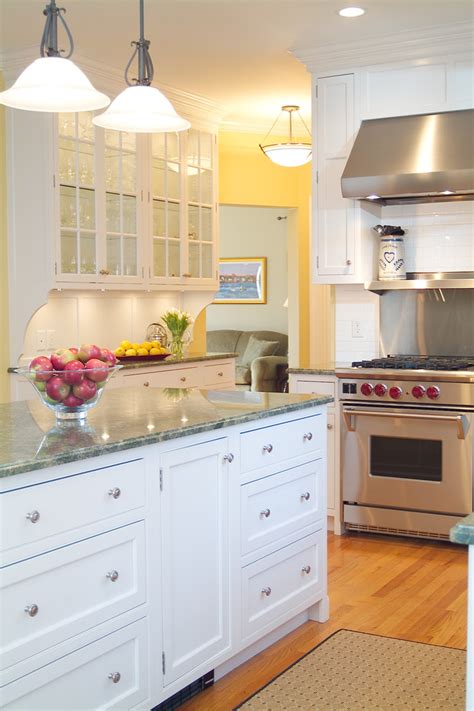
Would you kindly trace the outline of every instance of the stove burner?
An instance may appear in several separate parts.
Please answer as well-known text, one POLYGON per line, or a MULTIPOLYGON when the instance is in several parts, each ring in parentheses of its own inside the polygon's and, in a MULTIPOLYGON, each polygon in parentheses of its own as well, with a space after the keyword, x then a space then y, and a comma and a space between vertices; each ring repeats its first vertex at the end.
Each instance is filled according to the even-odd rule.
POLYGON ((432 356, 410 355, 390 355, 386 357, 352 362, 352 367, 368 369, 396 369, 401 370, 405 369, 414 370, 455 371, 461 371, 474 368, 474 356, 432 356))

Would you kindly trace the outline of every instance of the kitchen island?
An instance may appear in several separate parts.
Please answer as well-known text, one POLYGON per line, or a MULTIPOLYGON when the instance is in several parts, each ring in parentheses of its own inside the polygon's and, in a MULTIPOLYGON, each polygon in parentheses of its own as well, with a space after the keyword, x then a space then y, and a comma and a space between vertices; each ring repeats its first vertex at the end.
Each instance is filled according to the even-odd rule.
POLYGON ((328 619, 326 552, 326 407, 331 397, 250 392, 128 388, 106 392, 83 426, 57 426, 51 413, 37 400, 0 405, 0 509, 2 533, 1 616, 2 639, 0 705, 5 708, 52 709, 136 708, 149 709, 213 670, 219 677, 308 619, 328 619))

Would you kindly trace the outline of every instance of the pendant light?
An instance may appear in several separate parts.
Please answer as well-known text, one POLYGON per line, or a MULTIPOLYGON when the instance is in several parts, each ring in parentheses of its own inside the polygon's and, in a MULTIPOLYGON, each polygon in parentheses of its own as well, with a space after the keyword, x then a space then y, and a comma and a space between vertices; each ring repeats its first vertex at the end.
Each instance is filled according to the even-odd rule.
POLYGON ((42 112, 72 112, 93 110, 103 108, 111 102, 109 98, 95 89, 82 71, 68 58, 73 54, 74 44, 71 33, 61 13, 65 13, 65 9, 56 7, 56 0, 51 0, 42 13, 47 17, 40 45, 40 57, 25 69, 10 89, 0 92, 0 104, 19 109, 42 112), (61 57, 58 47, 58 17, 62 24, 68 38, 70 50, 66 57, 61 57))
MULTIPOLYGON (((282 143, 276 143, 264 145, 258 144, 263 153, 273 162, 284 167, 295 167, 303 165, 309 162, 312 156, 312 144, 298 142, 293 140, 293 125, 292 116, 295 111, 297 113, 306 131, 311 139, 311 135, 306 125, 299 112, 299 106, 293 105, 285 105, 281 107, 281 112, 287 112, 289 120, 289 141, 282 143)), ((270 130, 265 137, 264 142, 272 131, 282 114, 280 113, 274 123, 270 130)))
POLYGON ((154 73, 154 69, 149 49, 150 42, 144 38, 144 0, 139 0, 140 10, 140 37, 138 42, 131 42, 135 49, 125 69, 125 81, 129 86, 115 98, 106 111, 93 119, 95 125, 108 129, 140 133, 173 132, 185 130, 190 127, 190 122, 182 118, 178 115, 169 101, 159 90, 151 86, 154 73), (130 81, 128 77, 130 66, 138 53, 138 78, 130 81))

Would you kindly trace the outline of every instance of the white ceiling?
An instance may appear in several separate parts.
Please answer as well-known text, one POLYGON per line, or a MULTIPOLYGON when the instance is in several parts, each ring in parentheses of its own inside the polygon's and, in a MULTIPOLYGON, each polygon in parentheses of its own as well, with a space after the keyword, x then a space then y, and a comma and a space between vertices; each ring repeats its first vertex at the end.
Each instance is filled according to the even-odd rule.
MULTIPOLYGON (((155 66, 155 81, 214 100, 225 107, 225 123, 252 126, 272 123, 282 104, 300 104, 307 118, 310 112, 310 77, 303 65, 290 54, 290 50, 372 38, 409 29, 423 28, 474 20, 474 0, 359 0, 351 1, 337 0, 145 0, 145 35, 151 42, 150 50, 155 66), (367 14, 353 19, 340 18, 337 9, 352 4, 363 6, 367 14)), ((76 51, 80 55, 123 70, 131 54, 130 41, 138 39, 138 0, 58 0, 58 5, 67 7, 66 17, 74 38, 76 51)), ((1 51, 17 50, 39 44, 44 22, 42 11, 48 0, 0 0, 1 51)))

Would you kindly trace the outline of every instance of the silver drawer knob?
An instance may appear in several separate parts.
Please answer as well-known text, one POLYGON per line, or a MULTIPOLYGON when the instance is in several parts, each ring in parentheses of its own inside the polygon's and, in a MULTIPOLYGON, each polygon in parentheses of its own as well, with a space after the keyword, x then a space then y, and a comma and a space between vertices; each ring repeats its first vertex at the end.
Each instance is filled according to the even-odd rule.
POLYGON ((273 446, 272 444, 268 444, 263 446, 263 450, 261 450, 265 453, 266 452, 271 453, 273 450, 273 446))
POLYGON ((348 259, 346 261, 346 265, 350 266, 352 264, 352 260, 348 259))
POLYGON ((260 517, 263 518, 267 518, 270 516, 271 512, 269 508, 266 509, 261 511, 260 513, 260 517))
POLYGON ((330 430, 334 429, 333 428, 333 425, 330 423, 327 424, 327 429, 330 430))
POLYGON ((184 376, 183 375, 180 379, 181 382, 185 382, 186 381, 186 377, 184 376))
POLYGON ((306 441, 311 441, 313 437, 313 434, 310 432, 303 434, 303 440, 306 441))
POLYGON ((311 571, 311 566, 309 565, 307 565, 302 568, 302 573, 309 574, 311 571))
POLYGON ((121 493, 121 489, 118 487, 114 487, 108 491, 108 494, 114 498, 114 499, 118 499, 120 497, 121 493))
POLYGON ((149 387, 150 385, 149 381, 145 381, 143 384, 144 387, 149 387))
POLYGON ((33 524, 39 521, 40 517, 40 513, 36 510, 27 513, 26 518, 33 524))
POLYGON ((24 611, 31 617, 35 617, 37 614, 39 610, 38 605, 34 604, 30 605, 25 606, 24 611))
POLYGON ((216 374, 220 377, 223 377, 224 373, 221 371, 216 374))
POLYGON ((262 595, 268 596, 267 597, 271 595, 272 589, 271 591, 271 587, 266 587, 261 590, 262 595))
POLYGON ((115 673, 110 673, 108 676, 109 679, 115 684, 119 682, 121 678, 121 674, 118 672, 113 672, 115 673))
POLYGON ((306 500, 307 502, 310 498, 310 492, 306 492, 302 494, 301 494, 300 498, 302 499, 300 500, 306 500))
POLYGON ((106 579, 107 578, 113 582, 114 582, 119 579, 119 574, 117 570, 111 570, 113 571, 109 571, 106 575, 106 579))
POLYGON ((225 459, 223 460, 229 463, 232 463, 234 459, 234 455, 231 453, 227 453, 229 454, 224 455, 223 459, 225 459))

